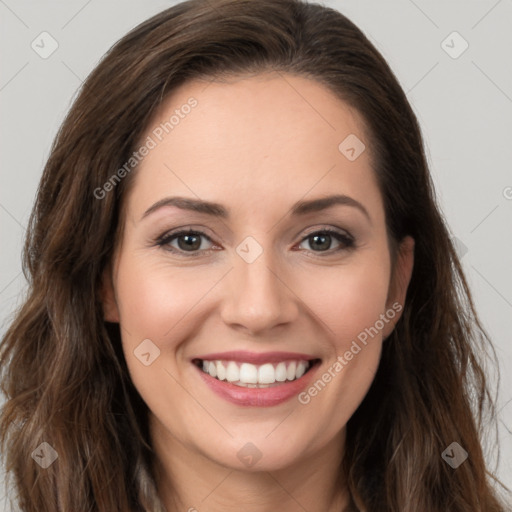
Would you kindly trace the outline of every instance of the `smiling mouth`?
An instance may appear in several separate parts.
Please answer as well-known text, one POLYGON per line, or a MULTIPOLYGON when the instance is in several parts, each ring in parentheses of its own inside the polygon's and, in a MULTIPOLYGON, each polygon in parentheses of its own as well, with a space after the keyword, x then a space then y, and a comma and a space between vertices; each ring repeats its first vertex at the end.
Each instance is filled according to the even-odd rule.
POLYGON ((279 386, 297 380, 310 371, 312 367, 319 363, 321 359, 305 360, 289 360, 276 363, 267 363, 259 365, 244 362, 221 360, 210 360, 194 359, 193 362, 200 370, 219 381, 223 381, 228 382, 237 386, 249 388, 265 388, 279 386))

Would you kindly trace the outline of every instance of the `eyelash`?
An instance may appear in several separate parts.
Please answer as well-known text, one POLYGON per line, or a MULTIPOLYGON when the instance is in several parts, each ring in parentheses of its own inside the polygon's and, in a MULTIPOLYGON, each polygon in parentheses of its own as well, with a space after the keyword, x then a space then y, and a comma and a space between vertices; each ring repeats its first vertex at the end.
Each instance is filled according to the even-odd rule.
MULTIPOLYGON (((156 241, 156 245, 170 252, 189 257, 196 257, 201 256, 201 252, 210 252, 216 249, 210 249, 187 252, 173 247, 169 245, 171 241, 177 239, 181 236, 190 235, 202 236, 212 243, 214 243, 209 236, 202 232, 190 229, 186 229, 175 232, 166 233, 160 236, 156 241)), ((333 250, 319 251, 306 250, 307 253, 312 253, 316 256, 324 257, 323 254, 329 255, 344 250, 350 250, 355 248, 355 240, 350 236, 339 232, 330 228, 325 228, 310 233, 303 237, 299 245, 315 235, 328 235, 332 236, 342 244, 339 248, 333 250)))

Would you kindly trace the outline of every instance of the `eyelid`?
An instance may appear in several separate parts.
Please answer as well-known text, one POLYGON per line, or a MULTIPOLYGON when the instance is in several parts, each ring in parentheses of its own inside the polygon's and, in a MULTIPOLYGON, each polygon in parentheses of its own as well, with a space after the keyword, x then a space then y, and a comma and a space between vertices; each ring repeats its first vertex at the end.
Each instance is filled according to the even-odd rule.
POLYGON ((347 230, 340 228, 334 227, 329 225, 319 226, 315 226, 306 230, 302 239, 316 233, 321 232, 329 232, 338 234, 354 240, 354 237, 347 230))

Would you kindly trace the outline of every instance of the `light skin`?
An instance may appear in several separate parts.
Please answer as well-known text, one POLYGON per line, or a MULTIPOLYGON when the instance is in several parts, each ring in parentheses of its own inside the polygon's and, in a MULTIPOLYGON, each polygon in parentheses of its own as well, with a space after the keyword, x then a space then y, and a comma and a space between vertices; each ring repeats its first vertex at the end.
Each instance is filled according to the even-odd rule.
POLYGON ((397 313, 308 404, 301 404, 296 397, 272 407, 245 407, 224 400, 205 385, 191 359, 201 354, 238 350, 257 352, 284 351, 306 353, 322 360, 315 373, 320 379, 366 327, 371 327, 395 303, 403 304, 413 265, 413 239, 406 238, 398 250, 394 279, 382 200, 370 160, 371 146, 359 115, 320 84, 304 77, 270 73, 218 82, 188 82, 172 92, 153 119, 146 136, 193 95, 199 104, 141 161, 126 203, 124 232, 110 269, 105 272, 103 293, 105 320, 121 324, 123 348, 131 378, 150 410, 150 434, 157 457, 157 485, 168 512, 195 510, 201 512, 340 511, 349 501, 339 468, 344 449, 346 424, 367 393, 379 363, 383 339, 390 334, 401 314, 397 313), (148 208, 170 195, 220 203, 230 214, 224 219, 168 205, 144 215, 148 208), (295 203, 336 194, 347 195, 365 208, 345 204, 293 217, 290 210, 295 203), (182 237, 160 247, 154 240, 169 231, 189 227, 206 235, 194 239, 192 258, 182 237), (366 150, 352 162, 337 147, 351 133, 366 143, 366 150), (159 356, 147 367, 133 353, 146 338, 161 350, 159 356), (235 249, 250 235, 264 251, 250 264, 235 249), (236 455, 247 442, 255 446, 262 457, 250 468, 236 455), (316 241, 310 236, 328 228, 353 239, 353 247, 333 236, 316 241))

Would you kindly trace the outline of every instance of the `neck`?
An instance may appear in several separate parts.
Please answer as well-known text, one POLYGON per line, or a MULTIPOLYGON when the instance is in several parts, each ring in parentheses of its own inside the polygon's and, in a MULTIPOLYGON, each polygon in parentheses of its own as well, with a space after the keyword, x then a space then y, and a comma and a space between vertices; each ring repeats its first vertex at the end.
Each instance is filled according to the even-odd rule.
POLYGON ((300 457, 289 467, 283 467, 270 471, 247 471, 230 468, 215 462, 190 447, 180 442, 166 430, 164 426, 150 414, 150 430, 154 449, 156 454, 155 475, 159 494, 168 512, 238 512, 241 508, 245 512, 295 512, 300 509, 310 512, 341 512, 346 510, 350 503, 349 494, 341 470, 341 464, 345 435, 345 429, 319 452, 309 457, 300 457))

